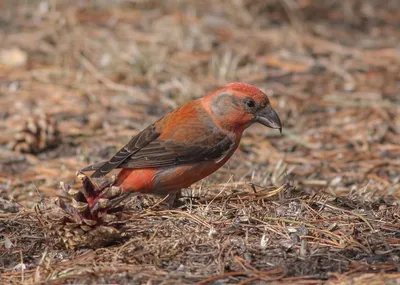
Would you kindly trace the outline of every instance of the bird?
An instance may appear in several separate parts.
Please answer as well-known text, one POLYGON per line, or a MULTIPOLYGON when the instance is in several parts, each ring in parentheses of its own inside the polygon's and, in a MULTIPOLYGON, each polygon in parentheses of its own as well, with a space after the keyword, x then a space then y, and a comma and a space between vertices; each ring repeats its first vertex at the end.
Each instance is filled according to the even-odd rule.
POLYGON ((166 197, 167 204, 172 207, 179 197, 181 190, 210 175, 224 165, 238 148, 243 132, 254 123, 259 123, 270 128, 282 130, 281 120, 276 112, 272 107, 269 97, 257 87, 243 82, 233 82, 210 93, 205 96, 187 103, 176 108, 141 131, 136 135, 107 161, 103 161, 84 168, 82 172, 94 171, 90 178, 101 178, 115 169, 121 169, 115 178, 114 186, 120 187, 123 193, 139 193, 152 194, 166 197))

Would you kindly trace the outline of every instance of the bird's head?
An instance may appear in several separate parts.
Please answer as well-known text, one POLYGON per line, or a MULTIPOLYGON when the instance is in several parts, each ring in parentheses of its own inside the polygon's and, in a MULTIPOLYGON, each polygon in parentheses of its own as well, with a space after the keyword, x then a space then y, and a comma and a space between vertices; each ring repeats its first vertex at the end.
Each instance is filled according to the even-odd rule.
POLYGON ((202 100, 204 105, 211 114, 215 122, 222 127, 228 130, 237 131, 241 132, 255 122, 257 122, 271 128, 282 130, 282 125, 279 117, 273 108, 271 107, 269 99, 266 94, 259 89, 251 85, 245 83, 235 82, 236 83, 231 83, 222 88, 215 91, 206 96, 202 100))

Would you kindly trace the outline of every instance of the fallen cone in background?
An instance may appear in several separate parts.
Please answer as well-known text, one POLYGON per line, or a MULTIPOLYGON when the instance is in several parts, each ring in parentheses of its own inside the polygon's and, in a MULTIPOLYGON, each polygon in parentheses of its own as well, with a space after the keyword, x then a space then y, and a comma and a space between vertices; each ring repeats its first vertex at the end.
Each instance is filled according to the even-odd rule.
POLYGON ((36 115, 30 116, 12 124, 9 128, 13 128, 14 135, 8 145, 11 150, 23 153, 37 153, 46 149, 57 146, 61 142, 60 134, 57 123, 51 116, 44 114, 36 115))

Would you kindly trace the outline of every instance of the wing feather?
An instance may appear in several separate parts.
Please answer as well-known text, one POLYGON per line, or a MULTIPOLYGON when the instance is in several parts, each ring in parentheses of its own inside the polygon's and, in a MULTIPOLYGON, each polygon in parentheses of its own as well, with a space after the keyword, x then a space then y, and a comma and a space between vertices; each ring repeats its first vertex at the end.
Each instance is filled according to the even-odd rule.
POLYGON ((230 137, 225 134, 221 133, 220 136, 214 138, 214 139, 210 145, 210 138, 205 138, 201 141, 197 141, 198 144, 194 145, 189 145, 171 141, 155 140, 125 161, 119 166, 122 168, 129 168, 133 169, 142 168, 149 168, 171 166, 196 162, 211 160, 219 161, 224 158, 227 153, 234 148, 234 142, 230 137))
POLYGON ((96 170, 90 177, 102 177, 111 171, 116 168, 128 168, 132 169, 165 167, 204 161, 208 161, 213 160, 217 162, 221 161, 229 152, 235 148, 235 138, 231 135, 223 131, 217 126, 205 110, 192 101, 192 102, 177 109, 167 115, 135 136, 108 161, 96 164, 85 168, 83 171, 87 171, 96 170))
POLYGON ((143 148, 160 135, 153 124, 148 127, 135 136, 122 148, 108 161, 103 164, 99 167, 96 170, 90 177, 96 178, 101 177, 105 175, 114 169, 117 168, 126 160, 131 156, 143 148))

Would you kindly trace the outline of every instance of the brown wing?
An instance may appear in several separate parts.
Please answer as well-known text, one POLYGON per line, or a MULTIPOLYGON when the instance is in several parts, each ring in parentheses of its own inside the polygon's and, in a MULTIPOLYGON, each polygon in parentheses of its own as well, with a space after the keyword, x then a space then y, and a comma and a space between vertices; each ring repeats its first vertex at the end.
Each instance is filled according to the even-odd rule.
POLYGON ((129 168, 133 169, 140 168, 145 168, 164 167, 203 161, 212 160, 219 161, 234 147, 234 141, 225 134, 221 132, 211 137, 204 137, 203 134, 199 134, 199 137, 191 144, 185 143, 185 144, 174 141, 170 141, 157 139, 150 143, 139 151, 123 162, 119 167, 124 168, 129 168))
POLYGON ((161 134, 155 129, 154 123, 148 127, 135 136, 122 148, 112 157, 109 161, 96 164, 82 169, 82 171, 86 171, 97 170, 90 177, 96 178, 101 177, 105 175, 114 169, 119 167, 123 162, 133 155, 146 146, 161 134))
POLYGON ((234 148, 234 141, 224 133, 213 133, 212 136, 204 136, 204 129, 193 129, 190 131, 199 132, 197 139, 190 144, 186 143, 181 143, 174 141, 155 139, 149 142, 150 139, 157 134, 149 135, 147 129, 133 138, 128 144, 119 151, 107 162, 98 163, 81 170, 88 171, 97 170, 90 176, 95 178, 103 176, 115 168, 131 168, 129 169, 164 167, 195 162, 211 160, 220 161, 229 152, 234 148), (130 149, 129 146, 135 146, 130 149))
POLYGON ((99 177, 103 176, 115 168, 147 168, 164 167, 195 162, 211 160, 217 161, 222 159, 235 145, 233 138, 220 130, 202 107, 195 100, 178 108, 141 132, 119 151, 107 162, 100 163, 87 167, 81 171, 87 171, 96 170, 90 177, 99 177))

